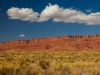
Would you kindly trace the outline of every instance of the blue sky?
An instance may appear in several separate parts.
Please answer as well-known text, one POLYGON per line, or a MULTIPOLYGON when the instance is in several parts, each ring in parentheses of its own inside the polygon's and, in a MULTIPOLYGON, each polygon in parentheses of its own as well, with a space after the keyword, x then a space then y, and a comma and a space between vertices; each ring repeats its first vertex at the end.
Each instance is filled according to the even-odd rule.
POLYGON ((100 0, 0 0, 0 42, 15 40, 26 39, 38 38, 42 38, 52 36, 56 36, 73 35, 85 35, 100 34, 100 21, 99 23, 100 17, 100 0))

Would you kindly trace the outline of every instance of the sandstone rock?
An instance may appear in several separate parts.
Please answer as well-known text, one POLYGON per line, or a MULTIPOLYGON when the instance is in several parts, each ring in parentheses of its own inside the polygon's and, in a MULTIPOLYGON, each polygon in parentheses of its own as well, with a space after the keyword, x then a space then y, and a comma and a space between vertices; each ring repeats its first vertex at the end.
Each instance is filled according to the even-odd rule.
POLYGON ((20 50, 18 49, 25 50, 31 50, 29 49, 36 50, 46 50, 44 49, 51 50, 56 50, 54 49, 61 50, 85 50, 87 49, 92 50, 96 49, 94 50, 100 50, 100 33, 99 35, 95 34, 97 35, 80 35, 66 36, 58 36, 54 37, 40 38, 33 39, 27 40, 16 40, 8 42, 4 42, 0 43, 0 51, 7 50, 20 50))

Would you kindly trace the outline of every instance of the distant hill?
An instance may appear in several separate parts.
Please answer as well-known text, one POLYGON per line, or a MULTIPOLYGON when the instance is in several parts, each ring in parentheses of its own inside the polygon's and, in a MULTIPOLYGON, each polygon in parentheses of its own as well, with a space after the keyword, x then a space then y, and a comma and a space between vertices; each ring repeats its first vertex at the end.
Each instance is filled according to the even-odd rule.
POLYGON ((100 34, 98 35, 82 35, 66 36, 58 36, 54 37, 40 38, 33 39, 27 40, 16 40, 8 42, 4 42, 0 43, 0 51, 11 50, 67 50, 65 51, 74 50, 79 50, 77 51, 84 50, 100 50, 100 34))

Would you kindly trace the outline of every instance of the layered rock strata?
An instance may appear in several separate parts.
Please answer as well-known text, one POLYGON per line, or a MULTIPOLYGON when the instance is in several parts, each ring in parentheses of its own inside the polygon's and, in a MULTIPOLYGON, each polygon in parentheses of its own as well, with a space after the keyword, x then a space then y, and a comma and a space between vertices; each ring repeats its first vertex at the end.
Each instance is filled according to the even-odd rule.
POLYGON ((1 52, 3 50, 99 50, 100 48, 100 35, 76 35, 72 36, 62 36, 52 37, 42 38, 38 38, 27 40, 16 40, 8 42, 4 42, 0 43, 0 48, 1 52))

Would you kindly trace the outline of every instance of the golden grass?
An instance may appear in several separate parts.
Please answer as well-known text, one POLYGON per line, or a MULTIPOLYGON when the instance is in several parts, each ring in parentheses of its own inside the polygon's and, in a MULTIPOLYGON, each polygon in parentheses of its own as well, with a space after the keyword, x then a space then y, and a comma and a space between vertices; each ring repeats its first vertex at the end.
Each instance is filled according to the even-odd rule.
POLYGON ((100 52, 87 51, 83 52, 84 51, 80 52, 75 51, 77 52, 72 51, 74 52, 67 51, 69 52, 63 51, 65 52, 58 51, 60 52, 45 52, 47 51, 41 52, 37 51, 33 52, 32 51, 28 52, 16 52, 10 51, 8 52, 1 52, 0 55, 0 75, 100 75, 100 52))

